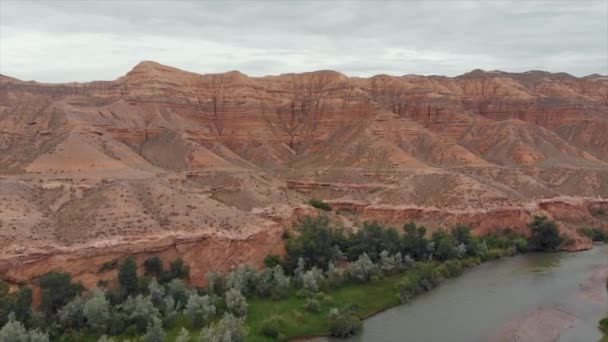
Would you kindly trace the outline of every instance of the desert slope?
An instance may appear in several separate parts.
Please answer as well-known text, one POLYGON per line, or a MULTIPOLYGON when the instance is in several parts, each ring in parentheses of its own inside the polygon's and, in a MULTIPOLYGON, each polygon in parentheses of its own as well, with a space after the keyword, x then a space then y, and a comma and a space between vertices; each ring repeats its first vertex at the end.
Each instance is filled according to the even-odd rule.
POLYGON ((458 222, 470 224, 480 233, 507 226, 525 231, 532 214, 545 214, 561 222, 561 228, 572 240, 571 249, 588 247, 589 242, 576 234, 576 228, 587 225, 608 226, 608 78, 599 75, 577 78, 567 74, 532 71, 520 74, 477 70, 455 78, 416 75, 357 78, 330 71, 260 77, 250 77, 239 72, 200 75, 152 62, 141 62, 119 80, 61 84, 25 82, 0 74, 0 275, 14 282, 27 281, 51 268, 69 270, 90 285, 113 274, 98 271, 104 262, 132 253, 142 258, 157 253, 169 259, 181 254, 193 267, 193 282, 202 283, 207 270, 225 270, 240 262, 260 263, 266 254, 282 252, 281 233, 309 209, 304 204, 311 196, 332 202, 340 211, 339 218, 347 228, 362 220, 378 220, 398 226, 412 219, 435 227, 448 227, 458 222))

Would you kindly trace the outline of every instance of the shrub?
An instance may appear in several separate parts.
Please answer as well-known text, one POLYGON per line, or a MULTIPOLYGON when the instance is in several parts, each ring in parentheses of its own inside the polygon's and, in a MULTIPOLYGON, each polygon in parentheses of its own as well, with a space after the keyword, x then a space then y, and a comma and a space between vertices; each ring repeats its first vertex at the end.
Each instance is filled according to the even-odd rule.
POLYGON ((116 259, 114 259, 103 263, 99 270, 99 272, 103 272, 115 269, 118 267, 118 260, 116 259))
POLYGON ((529 226, 532 232, 529 242, 529 246, 531 250, 540 251, 556 251, 563 241, 556 224, 543 216, 535 216, 533 221, 529 226))
POLYGON ((277 265, 273 270, 273 282, 271 292, 271 298, 275 300, 287 297, 289 292, 290 282, 290 278, 285 275, 283 268, 277 265))
POLYGON ((589 237, 592 241, 597 242, 608 242, 608 233, 607 233, 601 229, 593 227, 586 227, 588 228, 583 228, 579 230, 580 233, 585 236, 589 237))
POLYGON ((462 274, 462 265, 461 261, 457 260, 450 260, 445 262, 445 266, 447 270, 447 277, 454 277, 458 276, 462 274))
POLYGON ((236 289, 231 289, 226 292, 225 297, 225 301, 228 311, 238 317, 243 317, 247 315, 248 305, 246 299, 241 293, 241 292, 236 289))
POLYGON ((264 260, 264 265, 268 268, 273 268, 278 265, 281 265, 281 259, 279 255, 273 254, 269 254, 271 255, 267 255, 264 260))
POLYGON ((225 341, 236 342, 241 342, 245 341, 248 331, 243 317, 238 318, 227 312, 220 321, 204 329, 201 334, 202 340, 213 342, 221 342, 225 341))
POLYGON ((225 280, 222 274, 217 272, 209 272, 206 274, 207 282, 208 286, 207 287, 210 292, 217 295, 221 295, 224 293, 225 287, 225 280))
POLYGON ((343 338, 348 337, 353 335, 360 329, 361 325, 361 320, 355 314, 354 309, 348 307, 341 310, 334 308, 331 309, 328 316, 329 326, 329 331, 331 336, 339 337, 343 338))
POLYGON ((194 326, 197 327, 201 327, 211 319, 215 315, 216 311, 216 307, 212 302, 210 296, 201 296, 193 292, 188 298, 187 303, 185 307, 184 313, 190 317, 194 326))
POLYGON ((302 276, 302 285, 303 289, 309 292, 318 292, 320 288, 325 284, 325 279, 321 270, 315 267, 306 272, 302 276))
POLYGON ((603 335, 608 335, 608 317, 601 319, 599 323, 599 329, 605 334, 603 335))
POLYGON ((261 329, 262 334, 271 338, 276 339, 278 338, 282 330, 286 323, 282 317, 278 316, 272 316, 266 319, 262 322, 261 329))
POLYGON ((255 291, 258 296, 265 297, 269 296, 272 290, 273 282, 273 271, 269 268, 265 268, 264 270, 260 271, 256 277, 256 289, 255 291))
POLYGON ((326 273, 326 278, 329 286, 333 288, 335 288, 339 287, 343 285, 345 279, 344 270, 341 268, 336 267, 333 262, 329 262, 328 269, 326 273))
POLYGON ((365 282, 369 281, 372 276, 378 274, 378 269, 367 255, 366 253, 363 253, 357 260, 350 265, 349 270, 349 274, 352 280, 359 282, 365 282))
POLYGON ((304 305, 304 309, 309 312, 313 313, 317 313, 320 312, 320 308, 321 308, 320 302, 316 299, 312 298, 308 298, 305 303, 304 305))
POLYGON ((237 290, 246 296, 249 296, 255 293, 256 289, 257 279, 257 270, 249 265, 239 265, 236 269, 229 273, 226 280, 226 287, 229 289, 235 289, 237 290))
POLYGON ((480 264, 481 262, 480 258, 478 257, 472 257, 464 259, 463 259, 461 263, 464 268, 471 268, 476 266, 480 264))
POLYGON ((314 199, 310 199, 309 202, 310 205, 315 208, 325 211, 332 211, 332 209, 331 205, 321 200, 314 199))
POLYGON ((179 334, 176 339, 175 342, 189 342, 191 341, 191 337, 189 332, 187 329, 182 327, 179 334))

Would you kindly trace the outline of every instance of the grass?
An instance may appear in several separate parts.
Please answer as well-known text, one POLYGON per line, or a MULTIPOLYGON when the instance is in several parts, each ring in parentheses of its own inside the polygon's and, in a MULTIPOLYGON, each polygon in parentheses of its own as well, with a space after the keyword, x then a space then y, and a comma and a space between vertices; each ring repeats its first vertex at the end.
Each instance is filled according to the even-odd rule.
POLYGON ((261 334, 261 325, 264 320, 274 315, 280 316, 285 320, 285 324, 281 332, 287 339, 306 336, 328 335, 328 315, 330 308, 347 304, 354 304, 358 305, 360 318, 365 318, 385 309, 401 304, 397 295, 397 284, 404 275, 400 274, 364 284, 351 284, 326 292, 333 299, 333 303, 322 303, 320 313, 311 313, 304 310, 303 306, 306 299, 295 297, 295 291, 291 292, 288 298, 277 301, 264 298, 254 298, 249 301, 249 310, 247 322, 250 330, 249 332, 248 341, 261 342, 274 340, 261 334))

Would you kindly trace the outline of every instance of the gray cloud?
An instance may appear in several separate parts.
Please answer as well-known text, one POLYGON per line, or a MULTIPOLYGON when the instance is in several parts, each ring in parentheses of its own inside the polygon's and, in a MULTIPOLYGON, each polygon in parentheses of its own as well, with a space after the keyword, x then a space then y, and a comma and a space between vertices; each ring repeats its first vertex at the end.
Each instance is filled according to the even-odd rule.
POLYGON ((520 72, 532 69, 568 72, 579 76, 594 73, 608 74, 608 0, 550 1, 517 0, 505 1, 470 1, 448 0, 420 1, 345 1, 336 3, 327 1, 242 1, 122 1, 48 0, 30 1, 0 0, 0 73, 20 78, 51 82, 80 81, 117 78, 141 60, 152 60, 199 73, 238 70, 253 76, 325 69, 332 69, 354 76, 368 76, 380 73, 396 74, 437 74, 453 76, 478 68, 520 72))

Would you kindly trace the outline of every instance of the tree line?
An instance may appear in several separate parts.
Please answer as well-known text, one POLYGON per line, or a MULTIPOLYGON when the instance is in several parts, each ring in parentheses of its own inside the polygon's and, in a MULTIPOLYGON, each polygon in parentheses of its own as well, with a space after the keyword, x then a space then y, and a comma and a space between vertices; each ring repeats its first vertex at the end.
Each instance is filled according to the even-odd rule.
MULTIPOLYGON (((371 282, 389 276, 403 275, 396 294, 404 302, 434 287, 443 279, 459 275, 465 268, 506 255, 533 250, 556 250, 563 242, 555 223, 543 217, 536 217, 530 225, 531 236, 527 238, 508 228, 483 237, 474 236, 468 226, 457 226, 449 230, 436 229, 430 235, 425 227, 410 223, 404 225, 401 232, 374 222, 366 223, 356 231, 348 233, 332 224, 327 216, 322 214, 317 217, 305 217, 287 239, 285 256, 269 255, 265 260, 266 267, 260 270, 248 265, 241 265, 226 274, 212 272, 207 274, 207 288, 188 287, 189 267, 180 259, 173 260, 167 269, 157 256, 143 261, 143 274, 139 276, 137 261, 132 257, 104 264, 102 270, 118 268, 117 285, 102 283, 88 292, 67 273, 51 272, 35 280, 42 291, 42 302, 38 309, 32 309, 32 289, 24 285, 16 291, 9 292, 7 284, 0 282, 0 342, 17 341, 31 342, 80 340, 85 336, 101 336, 99 341, 111 341, 113 336, 128 336, 147 342, 166 341, 166 330, 175 326, 177 317, 185 317, 190 327, 202 330, 198 337, 183 328, 176 341, 244 341, 248 332, 246 321, 248 310, 248 299, 253 297, 280 300, 293 296, 304 299, 303 310, 315 315, 323 303, 335 304, 327 316, 330 333, 335 336, 345 337, 355 333, 361 325, 356 306, 349 303, 334 303, 326 293, 341 286, 371 282)), ((273 316, 263 320, 261 334, 280 340, 285 337, 282 317, 273 316)))

